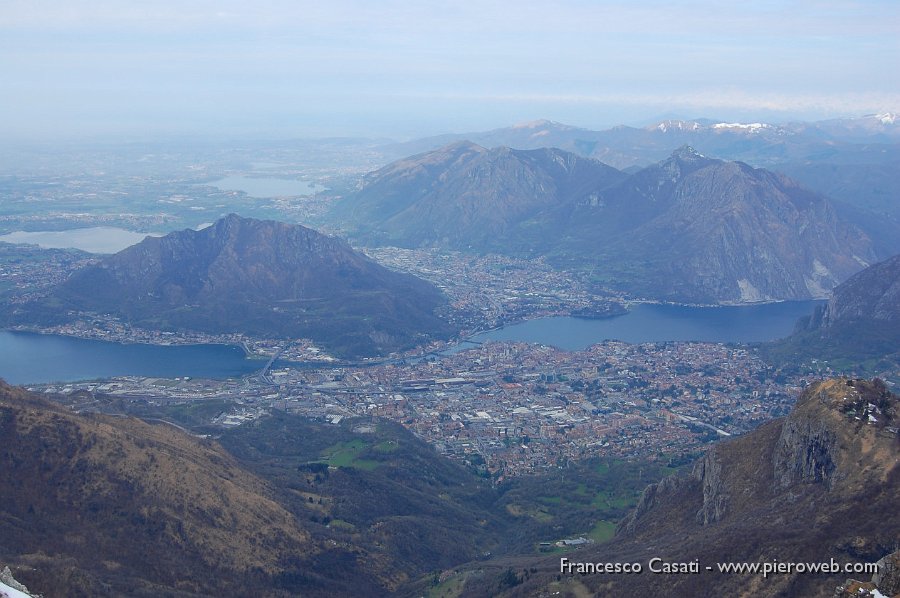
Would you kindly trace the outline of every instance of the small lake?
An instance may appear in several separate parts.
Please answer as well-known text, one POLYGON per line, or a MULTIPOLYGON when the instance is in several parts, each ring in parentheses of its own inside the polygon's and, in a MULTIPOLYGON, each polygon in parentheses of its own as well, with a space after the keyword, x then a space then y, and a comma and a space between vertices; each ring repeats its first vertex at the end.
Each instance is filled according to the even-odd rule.
MULTIPOLYGON (((735 342, 762 342, 784 337, 790 334, 799 318, 811 314, 820 301, 799 301, 743 306, 701 307, 661 304, 633 304, 628 314, 606 319, 585 319, 569 317, 551 317, 528 321, 475 335, 470 340, 477 342, 493 340, 529 342, 554 346, 566 350, 582 350, 593 344, 606 340, 619 340, 631 343, 674 341, 735 342)), ((465 342, 460 349, 472 346, 465 342)))
POLYGON ((157 346, 142 344, 124 344, 54 335, 46 335, 26 332, 0 331, 0 377, 13 384, 62 382, 130 375, 167 378, 182 377, 221 379, 236 377, 263 369, 264 361, 247 359, 241 348, 227 345, 201 345, 157 346))
POLYGON ((92 253, 105 254, 115 253, 139 242, 148 236, 162 236, 154 233, 142 233, 114 227, 86 227, 60 231, 17 231, 0 236, 0 241, 10 243, 20 243, 37 245, 42 248, 73 249, 78 249, 92 253))
POLYGON ((315 184, 298 180, 274 178, 265 178, 238 176, 229 176, 224 178, 204 184, 208 186, 213 186, 225 191, 241 191, 254 198, 266 198, 311 195, 325 188, 315 184))

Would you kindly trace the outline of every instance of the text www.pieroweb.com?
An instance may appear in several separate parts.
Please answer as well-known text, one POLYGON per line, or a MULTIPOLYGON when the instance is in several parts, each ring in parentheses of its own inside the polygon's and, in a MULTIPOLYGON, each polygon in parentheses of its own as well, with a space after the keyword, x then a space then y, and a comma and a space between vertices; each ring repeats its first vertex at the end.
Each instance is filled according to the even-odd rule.
POLYGON ((581 562, 573 561, 563 556, 560 560, 560 573, 579 574, 638 574, 646 572, 657 574, 695 574, 703 571, 733 574, 745 574, 766 576, 781 574, 875 574, 878 570, 878 563, 840 563, 832 559, 820 562, 784 562, 775 560, 762 562, 718 562, 713 565, 701 565, 698 560, 679 562, 668 561, 661 558, 652 558, 644 564, 637 562, 581 562))

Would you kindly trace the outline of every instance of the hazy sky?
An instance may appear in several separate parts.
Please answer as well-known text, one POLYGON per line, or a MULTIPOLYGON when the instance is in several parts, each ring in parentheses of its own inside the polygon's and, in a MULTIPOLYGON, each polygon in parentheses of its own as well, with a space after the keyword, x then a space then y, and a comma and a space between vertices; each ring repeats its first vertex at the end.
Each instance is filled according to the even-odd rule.
POLYGON ((84 135, 208 134, 263 137, 277 136, 372 135, 399 137, 490 128, 542 118, 593 128, 636 123, 667 114, 740 120, 818 118, 900 110, 900 3, 896 0, 696 1, 483 0, 477 1, 305 0, 0 0, 0 134, 8 138, 84 135))

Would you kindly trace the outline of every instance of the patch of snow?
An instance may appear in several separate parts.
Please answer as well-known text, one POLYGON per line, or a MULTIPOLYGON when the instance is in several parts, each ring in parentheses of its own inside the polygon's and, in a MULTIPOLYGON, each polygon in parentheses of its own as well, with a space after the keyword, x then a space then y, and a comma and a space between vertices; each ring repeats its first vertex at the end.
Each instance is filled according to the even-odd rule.
POLYGON ((852 257, 858 263, 863 267, 865 268, 869 266, 870 265, 867 261, 860 257, 854 254, 852 257))
POLYGON ((664 133, 670 130, 679 131, 696 131, 703 127, 698 122, 688 122, 679 120, 671 121, 673 120, 660 122, 655 128, 664 133))
POLYGON ((753 132, 757 132, 764 129, 768 129, 772 128, 772 125, 761 123, 718 123, 711 126, 714 129, 736 129, 747 130, 753 132))
POLYGON ((897 115, 893 113, 884 113, 875 115, 875 118, 879 120, 883 124, 895 124, 897 119, 897 115))
POLYGON ((11 587, 0 581, 0 598, 31 598, 31 596, 21 591, 11 587))

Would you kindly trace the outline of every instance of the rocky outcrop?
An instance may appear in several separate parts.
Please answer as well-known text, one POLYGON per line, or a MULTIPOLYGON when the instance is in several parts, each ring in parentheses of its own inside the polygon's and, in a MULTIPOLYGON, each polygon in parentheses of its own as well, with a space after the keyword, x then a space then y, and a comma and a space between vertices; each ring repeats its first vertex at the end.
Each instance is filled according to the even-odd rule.
POLYGON ((670 476, 645 488, 636 506, 619 524, 616 534, 622 536, 632 535, 655 525, 649 522, 659 510, 664 510, 671 506, 673 502, 681 502, 686 505, 685 520, 698 523, 703 526, 714 524, 724 518, 729 508, 729 489, 723 471, 721 459, 716 450, 712 449, 695 464, 689 475, 678 475, 670 476), (694 504, 699 503, 699 510, 694 504))
POLYGON ((797 482, 831 483, 836 469, 834 454, 837 443, 837 434, 832 428, 833 423, 814 414, 812 416, 804 411, 796 412, 785 420, 773 455, 774 475, 777 484, 783 489, 797 482))
POLYGON ((711 450, 693 467, 692 475, 702 483, 703 503, 696 516, 697 521, 703 525, 708 525, 719 521, 725 516, 728 505, 727 489, 722 474, 722 464, 718 458, 715 450, 711 450))
POLYGON ((648 485, 642 493, 635 508, 617 525, 616 535, 630 535, 635 533, 643 522, 644 517, 652 512, 660 505, 670 501, 672 496, 690 493, 696 489, 697 481, 694 477, 682 476, 669 476, 659 482, 648 485))
MULTIPOLYGON (((0 584, 4 585, 26 595, 31 595, 26 586, 18 582, 14 577, 9 567, 5 565, 0 573, 0 584)), ((0 596, 5 596, 2 586, 0 586, 0 596)))
POLYGON ((877 561, 878 571, 874 573, 871 581, 864 582, 853 579, 849 579, 843 584, 837 588, 834 594, 834 598, 871 598, 900 596, 900 551, 896 551, 877 561))
POLYGON ((824 381, 807 389, 801 396, 791 414, 746 436, 714 446, 694 466, 690 474, 668 478, 646 489, 636 508, 620 527, 620 533, 629 534, 644 530, 643 521, 653 519, 657 511, 671 508, 673 501, 696 501, 695 522, 703 526, 713 525, 750 509, 759 508, 769 503, 777 504, 781 497, 795 496, 804 492, 798 485, 813 485, 821 488, 817 492, 834 492, 837 497, 848 491, 857 491, 862 479, 875 475, 880 479, 897 469, 900 459, 896 423, 900 414, 900 400, 879 380, 872 381, 841 379, 824 381))
POLYGON ((900 593, 900 550, 899 550, 881 559, 877 563, 879 567, 878 571, 873 575, 872 581, 883 593, 889 596, 894 596, 900 593))

